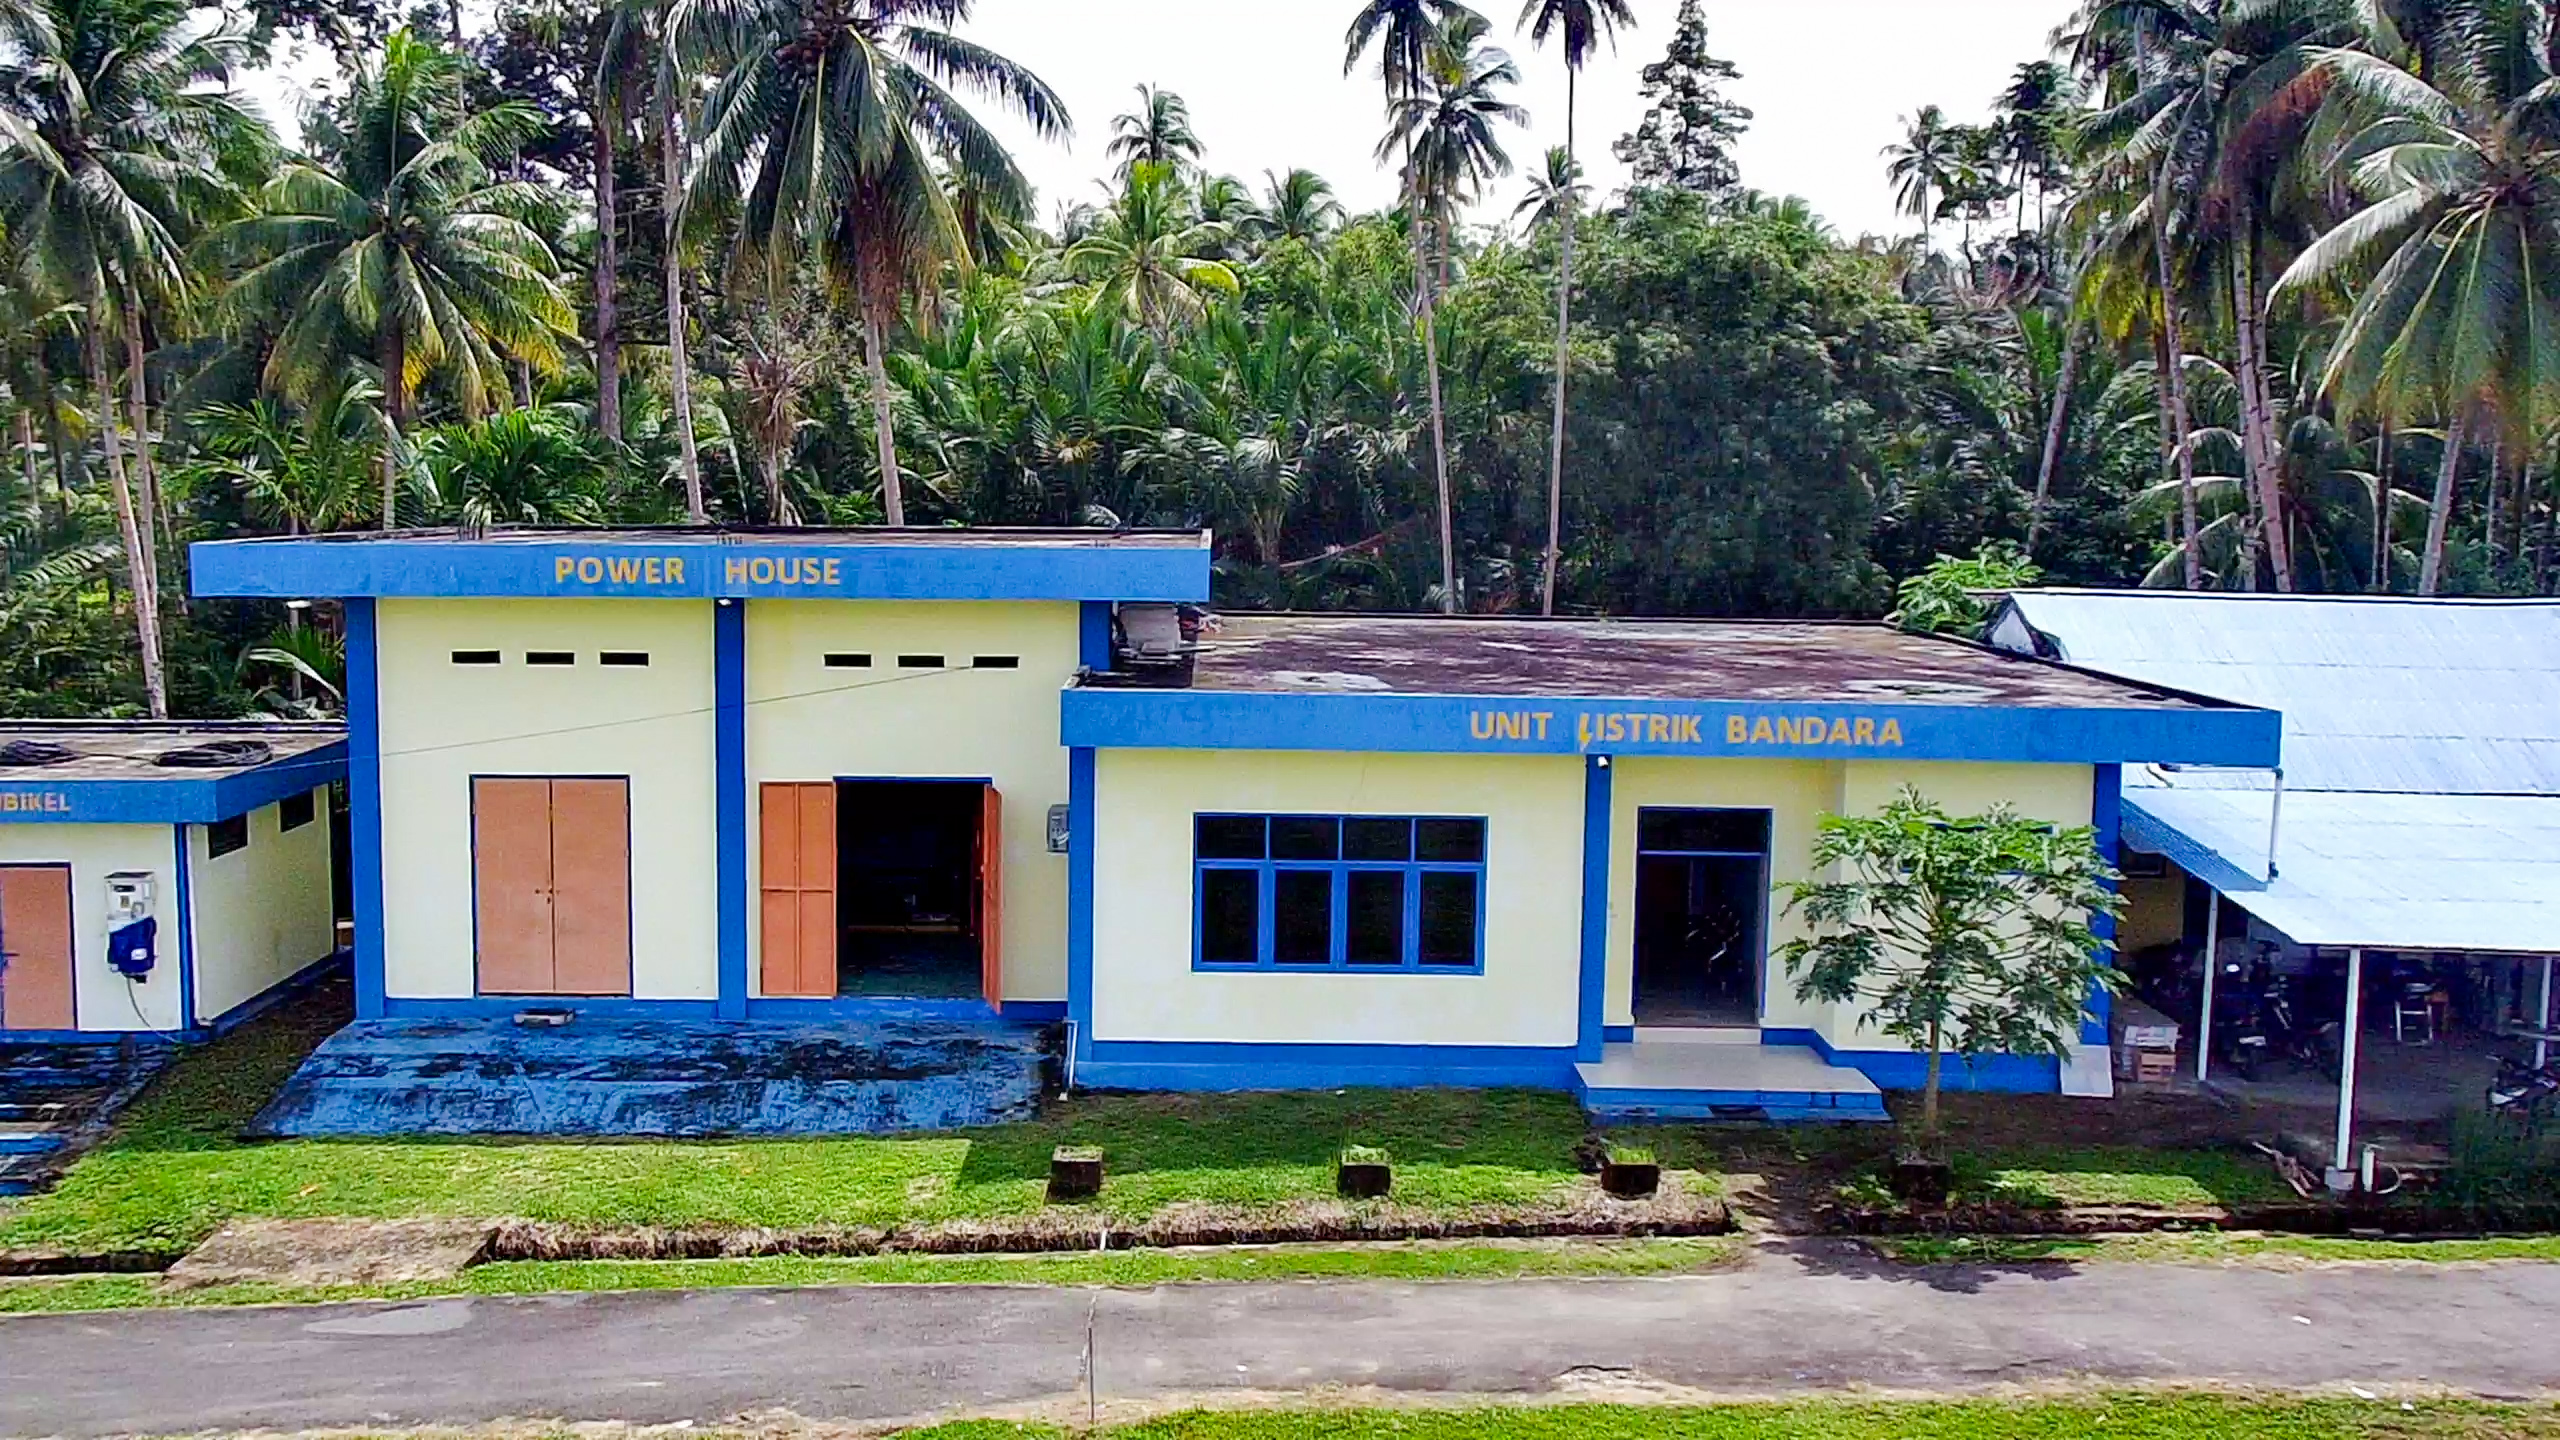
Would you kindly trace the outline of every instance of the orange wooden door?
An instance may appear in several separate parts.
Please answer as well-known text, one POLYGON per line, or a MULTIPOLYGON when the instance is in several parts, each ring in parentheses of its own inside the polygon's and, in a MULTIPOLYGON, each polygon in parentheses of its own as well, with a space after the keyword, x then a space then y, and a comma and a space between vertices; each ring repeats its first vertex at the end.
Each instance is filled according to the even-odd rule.
POLYGON ((0 866, 0 1030, 76 1029, 70 870, 62 866, 0 866))
POLYGON ((838 984, 837 887, 837 797, 834 783, 767 782, 760 787, 761 989, 767 997, 825 998, 835 996, 838 984))
POLYGON ((566 778, 550 781, 552 993, 579 996, 628 996, 632 987, 629 784, 625 778, 566 778))
POLYGON ((1003 837, 1001 796, 991 783, 982 789, 982 810, 978 834, 977 895, 978 939, 981 950, 982 995, 991 1006, 1002 1009, 1002 855, 1003 837))
POLYGON ((551 781, 542 778, 483 777, 472 780, 477 991, 494 995, 551 993, 555 982, 552 897, 554 886, 552 847, 551 781))

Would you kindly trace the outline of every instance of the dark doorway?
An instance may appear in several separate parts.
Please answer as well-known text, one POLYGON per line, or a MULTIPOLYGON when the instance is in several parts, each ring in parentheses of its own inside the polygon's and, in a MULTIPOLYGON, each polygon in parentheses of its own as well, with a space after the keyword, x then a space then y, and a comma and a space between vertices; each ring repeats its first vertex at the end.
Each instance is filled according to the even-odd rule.
POLYGON ((844 781, 837 785, 838 994, 914 998, 978 998, 982 988, 983 937, 990 923, 982 880, 981 828, 988 786, 966 781, 844 781))
POLYGON ((1760 1022, 1770 817, 1765 810, 1647 809, 1639 811, 1633 1018, 1642 1026, 1752 1026, 1760 1022))

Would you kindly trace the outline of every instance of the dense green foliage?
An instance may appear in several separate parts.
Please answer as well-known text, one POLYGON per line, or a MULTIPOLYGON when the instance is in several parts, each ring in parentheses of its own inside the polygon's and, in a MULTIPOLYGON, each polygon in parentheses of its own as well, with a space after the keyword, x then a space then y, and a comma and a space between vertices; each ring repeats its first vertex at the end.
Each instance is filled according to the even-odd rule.
MULTIPOLYGON (((1018 167, 975 112, 992 106, 1054 136, 1069 120, 1047 85, 967 29, 965 2, 507 0, 483 33, 390 29, 389 7, 254 6, 244 32, 160 0, 47 0, 0 15, 1 364, 18 464, 0 468, 0 712, 213 711, 327 702, 332 615, 302 629, 272 608, 187 601, 184 544, 213 536, 422 524, 727 522, 1210 526, 1222 604, 1466 611, 1879 616, 1940 557, 2015 552, 2051 583, 2543 592, 2555 575, 2544 209, 2560 133, 2542 120, 2551 5, 2460 0, 2085 0, 1975 124, 1930 106, 1878 166, 1924 234, 1847 242, 1801 204, 1742 188, 1731 149, 1747 122, 1695 5, 1682 8, 1646 75, 1627 191, 1589 194, 1562 117, 1524 115, 1496 25, 1450 0, 1347 5, 1346 61, 1381 79, 1378 160, 1403 182, 1396 207, 1353 216, 1306 170, 1251 183, 1220 173, 1178 96, 1151 86, 1113 123, 1109 194, 1040 223, 1018 167), (286 146, 227 97, 275 32, 321 34, 347 57, 350 78, 286 146), (1484 204, 1519 154, 1545 157, 1529 202, 1503 217, 1484 204)), ((1593 45, 1628 42, 1634 12, 1599 0, 1538 0, 1520 26, 1577 80, 1593 45)), ((2021 583, 2006 563, 1902 594, 1920 628, 1964 628, 1963 588, 2021 583)))

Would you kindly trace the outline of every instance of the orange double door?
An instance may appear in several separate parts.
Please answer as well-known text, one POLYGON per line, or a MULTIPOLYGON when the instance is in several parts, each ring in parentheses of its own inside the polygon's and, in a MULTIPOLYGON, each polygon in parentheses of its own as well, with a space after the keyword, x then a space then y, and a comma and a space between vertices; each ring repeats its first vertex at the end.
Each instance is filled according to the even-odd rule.
POLYGON ((486 996, 628 996, 632 989, 629 782, 627 778, 477 777, 472 781, 477 992, 486 996))
MULTIPOLYGON (((765 782, 760 788, 761 994, 776 998, 830 998, 839 992, 838 855, 838 786, 833 782, 765 782)), ((979 949, 981 992, 989 1005, 1001 1008, 1002 831, 1001 796, 991 783, 979 787, 970 927, 979 949)))
POLYGON ((76 1028, 74 990, 71 870, 63 865, 0 865, 0 1030, 66 1030, 76 1028))

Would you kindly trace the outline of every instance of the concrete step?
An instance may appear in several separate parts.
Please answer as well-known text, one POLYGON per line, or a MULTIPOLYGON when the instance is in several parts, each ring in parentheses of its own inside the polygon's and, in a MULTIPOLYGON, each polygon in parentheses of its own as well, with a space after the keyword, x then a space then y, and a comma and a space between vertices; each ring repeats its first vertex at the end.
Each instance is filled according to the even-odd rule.
POLYGON ((1807 1047, 1706 1043, 1645 1043, 1607 1045, 1602 1062, 1575 1067, 1585 1107, 1601 1119, 1865 1122, 1889 1119, 1880 1090, 1858 1070, 1832 1066, 1807 1047))
POLYGON ((66 1141, 65 1134, 54 1126, 21 1122, 0 1123, 0 1155, 25 1155, 44 1154, 60 1149, 66 1141))

